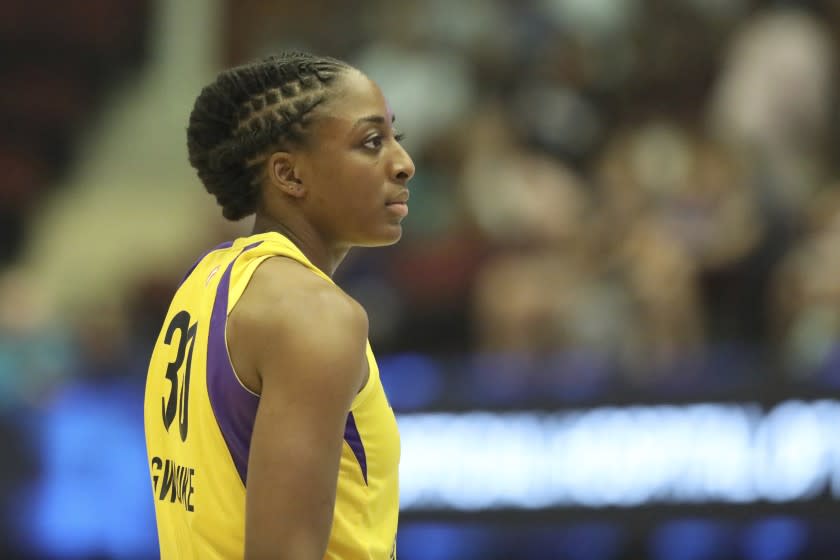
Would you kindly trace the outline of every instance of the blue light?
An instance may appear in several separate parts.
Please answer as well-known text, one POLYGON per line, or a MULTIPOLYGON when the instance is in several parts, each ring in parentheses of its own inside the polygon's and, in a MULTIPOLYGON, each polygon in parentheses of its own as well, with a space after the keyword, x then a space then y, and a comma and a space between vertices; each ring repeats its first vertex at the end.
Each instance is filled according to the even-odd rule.
POLYGON ((749 560, 794 560, 798 557, 807 544, 808 536, 808 531, 803 522, 795 519, 787 518, 771 518, 756 522, 746 531, 743 540, 743 547, 749 560))
POLYGON ((32 548, 43 556, 65 558, 88 558, 100 556, 115 559, 154 558, 158 553, 143 430, 143 385, 98 382, 88 384, 80 383, 66 387, 52 403, 43 417, 41 448, 43 475, 41 483, 25 501, 28 507, 23 508, 21 525, 32 548))
POLYGON ((650 545, 652 560, 727 560, 738 557, 734 551, 735 545, 733 530, 722 523, 697 520, 681 520, 664 524, 654 532, 650 545))
POLYGON ((492 534, 482 527, 446 524, 448 523, 408 523, 400 528, 397 538, 398 553, 397 557, 401 560, 466 560, 483 558, 489 555, 492 547, 492 534))
POLYGON ((437 362, 425 356, 414 354, 401 354, 378 359, 381 381, 392 407, 397 410, 417 410, 428 406, 439 399, 444 384, 441 369, 437 362))

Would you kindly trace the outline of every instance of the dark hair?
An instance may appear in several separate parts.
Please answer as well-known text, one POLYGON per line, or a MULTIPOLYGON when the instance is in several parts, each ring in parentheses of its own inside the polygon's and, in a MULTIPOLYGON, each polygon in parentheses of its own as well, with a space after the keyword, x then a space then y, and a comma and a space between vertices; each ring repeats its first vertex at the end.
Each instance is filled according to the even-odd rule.
POLYGON ((337 76, 351 67, 343 61, 299 52, 285 52, 249 64, 232 68, 221 73, 213 83, 203 88, 196 100, 190 116, 187 132, 188 158, 208 192, 214 195, 227 219, 238 220, 255 212, 259 198, 259 165, 270 148, 284 148, 302 144, 305 140, 305 129, 311 120, 307 115, 326 99, 329 88, 337 76))

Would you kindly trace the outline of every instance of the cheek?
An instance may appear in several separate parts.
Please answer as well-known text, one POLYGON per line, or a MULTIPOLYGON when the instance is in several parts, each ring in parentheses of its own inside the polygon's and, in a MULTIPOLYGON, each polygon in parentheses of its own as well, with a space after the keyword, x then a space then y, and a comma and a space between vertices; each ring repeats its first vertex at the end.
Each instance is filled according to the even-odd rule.
POLYGON ((329 214, 328 219, 338 219, 345 222, 349 219, 368 220, 374 214, 379 203, 384 204, 383 186, 384 182, 384 174, 379 168, 378 162, 366 154, 356 153, 337 154, 321 159, 322 163, 312 172, 314 202, 319 206, 321 211, 329 214))
POLYGON ((359 208, 370 207, 372 202, 381 196, 382 178, 375 163, 370 161, 358 161, 352 159, 334 173, 334 191, 337 197, 353 208, 359 208))

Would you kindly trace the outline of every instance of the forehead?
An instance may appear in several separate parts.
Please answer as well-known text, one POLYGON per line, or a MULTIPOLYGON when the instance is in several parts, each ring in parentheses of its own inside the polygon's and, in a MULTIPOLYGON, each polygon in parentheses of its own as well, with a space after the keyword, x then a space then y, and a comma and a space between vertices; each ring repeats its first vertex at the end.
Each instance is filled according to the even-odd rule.
POLYGON ((392 112, 382 92, 376 83, 359 71, 353 69, 343 74, 336 85, 335 94, 322 106, 321 119, 326 126, 346 126, 351 127, 361 118, 372 116, 380 116, 385 117, 387 123, 391 122, 392 112))

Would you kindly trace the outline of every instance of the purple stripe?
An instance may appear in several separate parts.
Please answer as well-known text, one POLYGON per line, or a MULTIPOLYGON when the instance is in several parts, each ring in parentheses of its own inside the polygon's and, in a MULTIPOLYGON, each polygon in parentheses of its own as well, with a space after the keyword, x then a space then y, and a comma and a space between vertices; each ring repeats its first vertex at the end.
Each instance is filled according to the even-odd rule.
POLYGON ((344 434, 344 438, 351 448, 360 466, 366 484, 368 483, 367 474, 366 456, 363 443, 357 428, 353 414, 351 411, 348 415, 344 434))
MULTIPOLYGON (((219 283, 210 320, 207 355, 207 387, 212 409, 243 484, 247 481, 247 464, 252 431, 259 398, 244 388, 237 379, 231 364, 226 345, 225 332, 231 273, 236 257, 227 267, 219 283)), ((260 244, 256 242, 245 247, 237 256, 260 244)))
POLYGON ((179 288, 181 284, 182 285, 195 269, 200 262, 208 255, 212 252, 220 249, 229 248, 233 245, 233 241, 228 241, 222 243, 206 252, 200 257, 196 260, 186 273, 179 284, 179 288))

